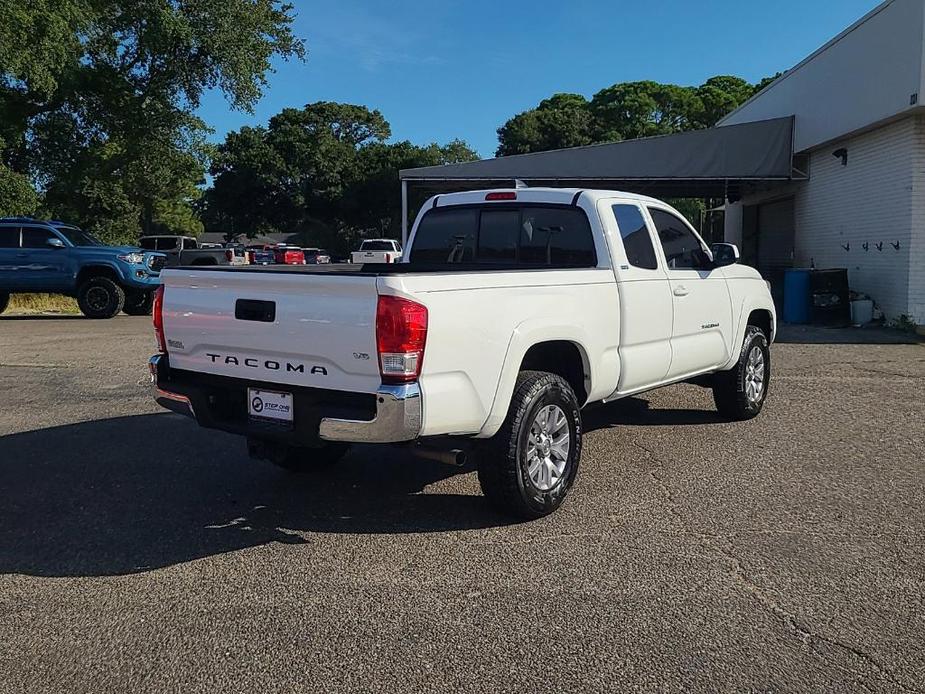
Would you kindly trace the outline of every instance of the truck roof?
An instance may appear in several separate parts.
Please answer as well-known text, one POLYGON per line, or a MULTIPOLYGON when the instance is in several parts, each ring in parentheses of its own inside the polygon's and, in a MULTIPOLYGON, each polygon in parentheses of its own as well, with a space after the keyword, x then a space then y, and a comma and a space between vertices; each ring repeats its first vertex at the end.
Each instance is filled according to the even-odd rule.
POLYGON ((648 196, 622 191, 578 188, 524 187, 522 188, 497 188, 441 194, 432 197, 426 205, 437 206, 480 203, 485 201, 485 196, 489 193, 516 193, 518 201, 533 202, 545 202, 557 204, 571 204, 579 193, 593 200, 604 198, 618 197, 630 199, 645 203, 660 203, 657 199, 648 196))

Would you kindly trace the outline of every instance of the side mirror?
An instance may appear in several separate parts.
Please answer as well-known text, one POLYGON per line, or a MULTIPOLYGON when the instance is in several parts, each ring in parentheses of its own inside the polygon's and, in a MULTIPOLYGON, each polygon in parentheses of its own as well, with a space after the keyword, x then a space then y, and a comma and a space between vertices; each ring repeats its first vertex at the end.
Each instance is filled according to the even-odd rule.
POLYGON ((740 258, 739 250, 735 244, 727 243, 716 243, 711 246, 714 264, 717 267, 727 266, 737 263, 740 258))
POLYGON ((61 249, 65 248, 64 242, 60 239, 56 237, 52 237, 47 239, 46 244, 49 247, 55 249, 61 249))

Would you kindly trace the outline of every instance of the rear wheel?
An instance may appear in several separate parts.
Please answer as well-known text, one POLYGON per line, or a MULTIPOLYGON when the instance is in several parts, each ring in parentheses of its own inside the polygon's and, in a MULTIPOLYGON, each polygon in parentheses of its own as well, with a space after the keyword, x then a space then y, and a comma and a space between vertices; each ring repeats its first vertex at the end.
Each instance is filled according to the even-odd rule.
POLYGON ((10 293, 0 293, 0 315, 4 312, 8 306, 10 299, 10 293))
POLYGON ((479 454, 478 477, 484 494, 497 509, 505 513, 527 519, 539 518, 555 511, 563 502, 577 475, 582 445, 582 424, 579 403, 570 385, 560 376, 546 372, 524 371, 519 374, 507 417, 500 430, 483 447, 479 454))
POLYGON ((725 417, 737 421, 751 419, 760 413, 767 395, 771 373, 770 352, 767 337, 759 327, 748 325, 738 361, 733 369, 715 374, 713 389, 714 400, 718 411, 725 417))
POLYGON ((97 319, 106 319, 114 317, 122 310, 125 303, 125 292, 116 282, 107 277, 98 276, 90 278, 82 283, 78 289, 77 301, 81 312, 87 317, 97 319))
POLYGON ((152 311, 153 301, 153 291, 147 291, 133 290, 128 292, 127 291, 123 310, 126 314, 136 316, 150 315, 152 311))
POLYGON ((247 446, 249 455, 253 458, 268 461, 281 468, 294 473, 306 473, 320 471, 332 466, 341 460, 349 450, 349 444, 339 443, 326 443, 322 446, 317 448, 305 448, 286 445, 254 438, 247 438, 247 446))

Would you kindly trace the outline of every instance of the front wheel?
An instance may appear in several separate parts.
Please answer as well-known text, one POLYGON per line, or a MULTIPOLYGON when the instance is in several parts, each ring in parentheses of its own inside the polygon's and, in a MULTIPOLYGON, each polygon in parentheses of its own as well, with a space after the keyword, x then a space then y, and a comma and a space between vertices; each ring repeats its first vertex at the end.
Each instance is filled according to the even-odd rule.
POLYGON ((10 298, 10 294, 6 293, 0 293, 0 315, 5 311, 9 304, 10 298))
POLYGON ((123 309, 126 314, 134 316, 141 316, 150 315, 152 311, 154 291, 146 291, 134 290, 127 293, 123 309))
POLYGON ((522 518, 533 519, 550 514, 562 504, 577 475, 582 445, 582 423, 579 404, 571 386, 560 376, 546 372, 524 371, 519 374, 507 417, 500 430, 483 447, 479 453, 478 476, 481 487, 489 502, 502 512, 522 518))
POLYGON ((767 396, 771 373, 770 350, 766 335, 759 327, 749 325, 747 329, 738 361, 733 369, 718 373, 714 376, 713 392, 715 404, 719 413, 730 420, 739 421, 750 419, 759 414, 767 396))
POLYGON ((98 319, 107 319, 115 317, 122 310, 125 303, 125 293, 122 287, 110 278, 100 276, 90 278, 82 283, 78 289, 77 301, 81 312, 89 318, 98 319))

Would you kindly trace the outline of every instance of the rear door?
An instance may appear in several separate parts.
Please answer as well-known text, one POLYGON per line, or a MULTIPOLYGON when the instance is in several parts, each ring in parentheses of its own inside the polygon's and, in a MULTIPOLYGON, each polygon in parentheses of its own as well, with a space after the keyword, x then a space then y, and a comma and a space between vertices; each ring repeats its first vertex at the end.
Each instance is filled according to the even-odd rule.
POLYGON ((637 391, 665 380, 671 361, 671 350, 673 303, 666 270, 655 249, 655 241, 641 207, 633 201, 603 200, 598 203, 601 218, 616 223, 618 233, 611 236, 622 240, 622 248, 613 248, 614 262, 620 297, 620 358, 621 370, 618 391, 622 393, 637 391))
POLYGON ((674 310, 671 343, 671 363, 668 376, 673 379, 715 368, 727 361, 729 356, 725 336, 730 333, 732 320, 730 295, 722 270, 714 267, 704 244, 687 222, 670 210, 650 205, 648 211, 659 240, 671 291, 674 310))
POLYGON ((59 237, 48 227, 24 225, 21 230, 21 249, 20 256, 22 272, 21 287, 26 290, 52 292, 56 290, 66 290, 70 285, 68 270, 71 252, 69 247, 53 248, 48 245, 48 240, 59 237))

